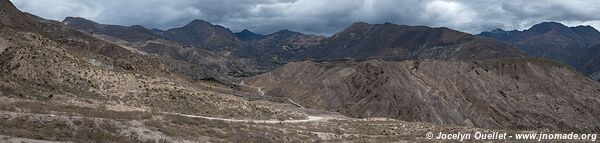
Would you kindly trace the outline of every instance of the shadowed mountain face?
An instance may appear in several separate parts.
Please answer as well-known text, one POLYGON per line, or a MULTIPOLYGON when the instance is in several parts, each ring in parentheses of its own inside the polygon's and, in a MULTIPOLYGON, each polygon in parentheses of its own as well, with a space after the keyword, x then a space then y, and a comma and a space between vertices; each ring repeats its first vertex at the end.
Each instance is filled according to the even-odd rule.
POLYGON ((243 41, 256 41, 261 39, 266 36, 265 35, 259 34, 254 33, 246 29, 243 30, 243 31, 236 33, 233 34, 239 39, 243 41))
POLYGON ((93 34, 101 34, 128 41, 130 45, 148 53, 156 54, 176 60, 180 60, 196 64, 213 64, 218 66, 220 71, 233 71, 237 70, 252 71, 258 70, 271 69, 290 61, 302 60, 304 58, 301 54, 306 48, 317 45, 326 37, 304 34, 288 30, 284 30, 267 35, 256 34, 246 30, 235 34, 221 26, 212 24, 202 20, 195 20, 182 27, 170 29, 166 31, 156 30, 149 30, 140 26, 130 26, 130 27, 111 25, 98 24, 92 21, 81 18, 73 18, 69 17, 63 21, 67 26, 93 34))
POLYGON ((313 35, 303 34, 298 32, 287 30, 282 30, 265 36, 259 40, 246 43, 248 48, 240 50, 237 54, 241 57, 256 58, 258 62, 263 63, 273 68, 281 65, 291 61, 295 61, 304 60, 305 57, 301 56, 306 50, 317 45, 327 37, 313 35))
MULTIPOLYGON (((581 61, 582 64, 580 68, 580 71, 586 71, 587 73, 591 73, 590 75, 600 75, 600 44, 595 45, 587 49, 586 50, 585 54, 582 56, 581 61)), ((600 78, 600 76, 592 76, 594 79, 599 80, 600 78)))
MULTIPOLYGON (((522 31, 506 31, 499 29, 488 32, 483 32, 479 35, 488 37, 511 43, 530 55, 564 62, 576 68, 586 74, 590 74, 600 69, 588 68, 590 67, 589 63, 595 61, 589 56, 585 56, 589 53, 589 48, 600 42, 600 33, 592 27, 588 26, 567 27, 562 24, 554 22, 545 22, 533 26, 529 29, 522 31)), ((596 63, 600 63, 597 60, 596 63)))
POLYGON ((460 61, 423 60, 415 61, 391 62, 376 60, 361 62, 344 61, 317 63, 307 61, 290 63, 270 72, 249 79, 246 83, 262 88, 266 95, 288 97, 308 108, 326 109, 340 112, 353 117, 386 117, 409 121, 416 121, 489 128, 528 129, 545 129, 568 131, 599 131, 600 127, 600 84, 580 74, 566 65, 549 61, 530 58, 511 58, 509 59, 493 59, 481 61, 460 61))
POLYGON ((305 56, 318 59, 339 59, 343 58, 364 59, 370 59, 377 58, 394 60, 417 59, 483 59, 505 57, 517 57, 523 55, 516 49, 509 45, 484 38, 475 36, 446 28, 432 28, 421 26, 410 26, 390 24, 377 24, 373 25, 364 23, 354 23, 349 27, 342 31, 325 40, 318 46, 307 51, 305 56))
POLYGON ((243 47, 243 43, 235 37, 235 35, 228 29, 218 25, 214 25, 208 22, 201 20, 194 20, 188 24, 183 27, 170 29, 164 32, 162 36, 169 40, 175 41, 187 46, 187 45, 207 49, 212 51, 227 50, 235 50, 238 48, 243 47))

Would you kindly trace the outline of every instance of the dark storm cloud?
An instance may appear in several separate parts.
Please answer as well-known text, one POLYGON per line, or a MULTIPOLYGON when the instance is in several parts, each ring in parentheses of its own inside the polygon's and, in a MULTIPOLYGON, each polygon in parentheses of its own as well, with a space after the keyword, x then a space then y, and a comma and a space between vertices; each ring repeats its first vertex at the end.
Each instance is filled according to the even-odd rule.
POLYGON ((248 29, 261 33, 268 33, 283 29, 288 29, 310 33, 323 34, 332 34, 357 21, 376 23, 390 22, 399 24, 416 25, 424 25, 438 27, 442 26, 473 33, 496 28, 513 29, 522 29, 543 21, 555 21, 562 22, 568 25, 590 25, 600 28, 600 1, 590 0, 573 0, 569 1, 555 0, 464 0, 460 1, 446 0, 252 0, 167 0, 104 0, 100 1, 84 0, 12 0, 20 9, 47 18, 61 20, 66 16, 75 16, 87 18, 102 23, 129 25, 140 24, 150 28, 154 27, 164 29, 181 26, 194 19, 201 19, 228 27, 235 31, 248 29))

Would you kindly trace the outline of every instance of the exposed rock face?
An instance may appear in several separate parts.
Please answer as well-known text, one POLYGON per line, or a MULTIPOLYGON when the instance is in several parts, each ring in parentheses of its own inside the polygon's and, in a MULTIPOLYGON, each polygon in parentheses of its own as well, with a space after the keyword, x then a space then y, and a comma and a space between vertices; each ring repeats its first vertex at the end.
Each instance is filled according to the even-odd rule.
POLYGON ((483 59, 503 57, 518 57, 522 54, 515 48, 507 44, 457 31, 446 28, 433 28, 421 26, 411 26, 390 24, 390 23, 373 25, 365 23, 354 23, 349 27, 322 42, 317 48, 312 48, 306 52, 306 57, 310 57, 318 59, 340 59, 344 58, 363 59, 371 59, 375 58, 395 60, 416 59, 483 59))
POLYGON ((600 32, 590 26, 586 26, 568 27, 562 24, 554 22, 545 22, 543 23, 537 24, 529 29, 522 31, 506 31, 499 29, 489 32, 483 32, 478 35, 494 38, 511 43, 518 47, 528 54, 539 57, 560 61, 568 64, 586 74, 590 74, 596 71, 600 70, 599 68, 593 69, 586 64, 590 62, 594 62, 598 63, 598 60, 592 60, 588 55, 588 48, 600 42, 600 32))
POLYGON ((477 61, 447 61, 431 60, 392 62, 373 60, 362 62, 342 61, 321 63, 307 62, 290 63, 273 71, 249 79, 246 83, 262 88, 267 95, 288 97, 307 107, 334 110, 355 117, 387 117, 410 121, 418 121, 491 128, 530 129, 547 129, 569 131, 600 131, 600 84, 572 70, 569 66, 549 61, 527 58, 512 58, 477 61))

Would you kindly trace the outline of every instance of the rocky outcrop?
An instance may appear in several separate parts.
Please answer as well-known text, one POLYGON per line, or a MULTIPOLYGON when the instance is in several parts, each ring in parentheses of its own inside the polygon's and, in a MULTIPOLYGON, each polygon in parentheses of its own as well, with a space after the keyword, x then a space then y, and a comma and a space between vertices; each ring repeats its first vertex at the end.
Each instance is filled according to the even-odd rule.
POLYGON ((273 71, 249 79, 246 83, 262 88, 266 95, 288 97, 308 108, 314 108, 331 110, 355 117, 388 117, 408 121, 414 121, 491 128, 526 129, 546 129, 568 131, 600 131, 600 125, 600 84, 575 71, 567 65, 544 60, 529 58, 510 58, 479 61, 459 61, 421 60, 416 61, 390 62, 375 60, 361 62, 345 61, 338 61, 318 63, 310 62, 300 62, 290 63, 273 71))

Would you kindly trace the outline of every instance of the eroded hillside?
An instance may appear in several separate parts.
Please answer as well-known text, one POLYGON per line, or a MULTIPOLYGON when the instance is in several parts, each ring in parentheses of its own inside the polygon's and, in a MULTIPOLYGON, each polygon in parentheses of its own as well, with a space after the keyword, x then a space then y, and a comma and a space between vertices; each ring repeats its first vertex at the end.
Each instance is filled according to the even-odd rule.
POLYGON ((263 88, 267 95, 288 97, 307 107, 337 111, 353 117, 386 117, 409 121, 429 122, 443 124, 493 128, 526 129, 545 129, 571 131, 599 131, 598 122, 600 118, 598 108, 600 104, 600 85, 586 76, 582 75, 566 65, 544 60, 529 58, 510 58, 479 61, 451 61, 429 60, 394 62, 375 60, 361 62, 347 61, 339 61, 316 63, 307 61, 291 63, 271 72, 249 79, 246 83, 263 88))

